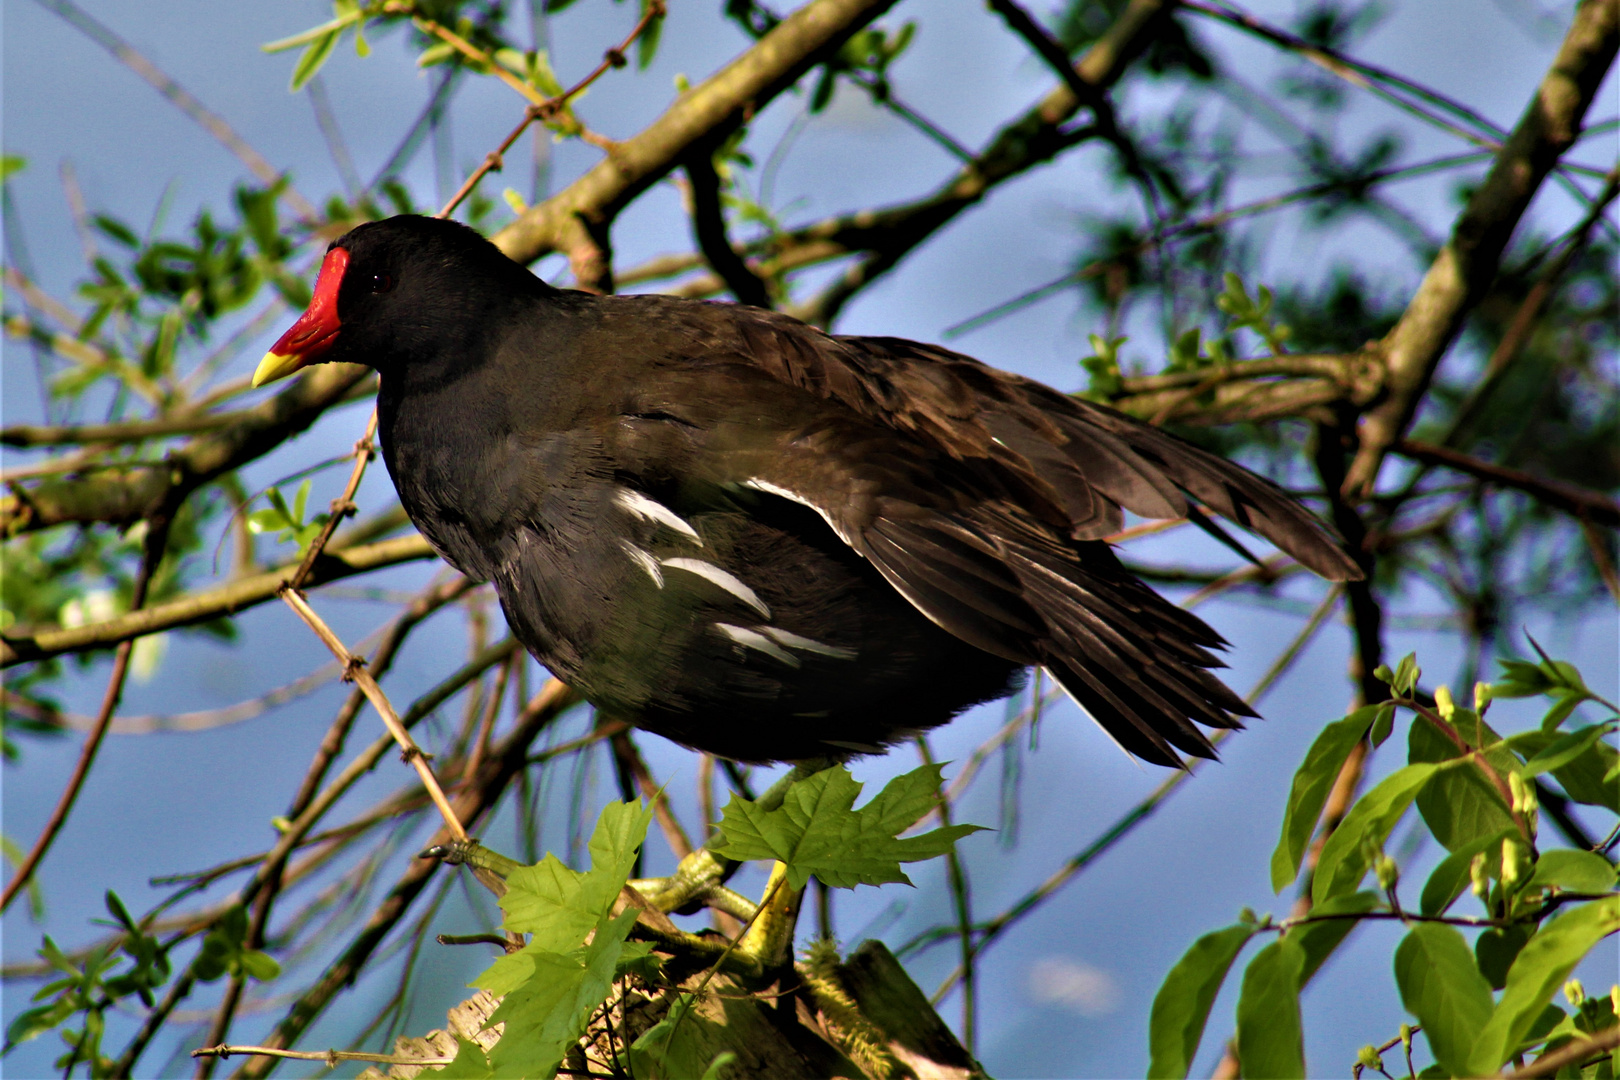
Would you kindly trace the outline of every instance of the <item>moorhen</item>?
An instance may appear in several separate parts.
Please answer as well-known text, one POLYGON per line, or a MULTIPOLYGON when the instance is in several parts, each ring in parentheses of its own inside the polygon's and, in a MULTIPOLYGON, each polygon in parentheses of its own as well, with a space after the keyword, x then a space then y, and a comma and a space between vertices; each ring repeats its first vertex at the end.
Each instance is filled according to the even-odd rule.
POLYGON ((1121 529, 1122 509, 1147 518, 1202 517, 1200 506, 1259 534, 1318 574, 1337 581, 1361 576, 1332 533, 1275 484, 1152 426, 941 348, 896 338, 831 335, 770 310, 649 295, 605 296, 553 289, 470 228, 447 220, 405 215, 359 226, 329 246, 310 306, 258 366, 256 386, 318 361, 355 361, 379 372, 380 435, 386 463, 407 514, 444 559, 467 576, 493 582, 512 631, 540 662, 602 710, 690 747, 751 763, 869 754, 1015 688, 1025 668, 1040 664, 1125 750, 1164 766, 1213 752, 1200 727, 1235 728, 1253 711, 1211 673, 1222 637, 1128 573, 1103 538, 1121 529))

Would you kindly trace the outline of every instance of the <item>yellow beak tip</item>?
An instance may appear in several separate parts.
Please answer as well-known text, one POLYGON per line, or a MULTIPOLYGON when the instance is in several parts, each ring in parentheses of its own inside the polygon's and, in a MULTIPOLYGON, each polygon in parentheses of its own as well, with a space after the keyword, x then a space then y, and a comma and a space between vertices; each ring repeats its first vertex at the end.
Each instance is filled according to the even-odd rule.
POLYGON ((265 355, 256 369, 252 379, 252 386, 257 388, 291 374, 303 366, 302 357, 297 354, 285 355, 270 352, 265 355))

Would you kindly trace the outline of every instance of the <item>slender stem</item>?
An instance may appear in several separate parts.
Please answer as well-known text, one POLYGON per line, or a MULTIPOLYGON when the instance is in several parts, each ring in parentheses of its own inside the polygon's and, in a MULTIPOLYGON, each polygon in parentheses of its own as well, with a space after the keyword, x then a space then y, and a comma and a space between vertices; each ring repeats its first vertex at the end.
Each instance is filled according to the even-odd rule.
MULTIPOLYGON (((83 787, 118 706, 127 677, 135 642, 131 638, 119 644, 99 712, 82 748, 74 770, 51 815, 34 845, 18 867, 0 899, 0 912, 7 910, 32 877, 64 825, 83 787)), ((168 533, 167 517, 148 521, 142 563, 134 584, 131 602, 131 611, 140 609, 144 604, 151 580, 164 554, 168 533)))
MULTIPOLYGON (((962 990, 962 1042, 970 1055, 975 1054, 976 1018, 976 982, 975 959, 978 947, 974 937, 970 884, 954 843, 946 851, 947 873, 957 920, 960 957, 959 967, 962 990)), ((925 735, 917 735, 916 744, 923 763, 932 767, 935 761, 925 735)), ((945 799, 943 789, 940 793, 939 814, 942 824, 948 828, 952 825, 951 804, 945 799)))

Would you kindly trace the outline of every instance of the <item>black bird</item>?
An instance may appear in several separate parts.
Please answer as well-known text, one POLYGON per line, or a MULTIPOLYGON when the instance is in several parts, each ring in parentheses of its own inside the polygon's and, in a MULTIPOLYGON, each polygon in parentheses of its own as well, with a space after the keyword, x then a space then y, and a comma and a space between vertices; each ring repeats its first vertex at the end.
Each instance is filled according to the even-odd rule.
POLYGON ((406 215, 357 227, 329 247, 310 306, 259 365, 256 386, 317 361, 355 361, 379 371, 380 437, 387 466, 409 517, 446 561, 471 578, 493 581, 512 630, 540 662, 606 712, 686 745, 747 762, 866 754, 1012 690, 1027 667, 1041 664, 1123 748, 1160 765, 1213 753, 1200 727, 1235 728, 1253 711, 1211 673, 1222 637, 1128 573, 1102 538, 1120 529, 1123 509, 1148 518, 1201 517, 1200 506, 1260 534, 1322 576, 1339 581, 1361 576, 1332 533, 1273 483, 1137 420, 946 350, 897 338, 829 335, 777 312, 653 296, 601 296, 551 288, 471 229, 450 221, 406 215))

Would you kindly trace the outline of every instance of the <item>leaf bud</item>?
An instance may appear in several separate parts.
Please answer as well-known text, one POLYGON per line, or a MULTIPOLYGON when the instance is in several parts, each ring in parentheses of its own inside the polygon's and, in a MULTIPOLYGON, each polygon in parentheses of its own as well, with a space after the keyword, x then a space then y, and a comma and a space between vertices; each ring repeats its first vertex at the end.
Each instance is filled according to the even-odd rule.
POLYGON ((1412 1043, 1412 1038, 1414 1031, 1412 1025, 1405 1023, 1401 1023, 1399 1033, 1403 1048, 1409 1053, 1412 1043))
POLYGON ((1472 893, 1482 901, 1486 900, 1490 887, 1490 877, 1486 867, 1487 859, 1485 852, 1480 852, 1474 856, 1470 866, 1471 885, 1472 893))
POLYGON ((1358 1052, 1358 1063, 1365 1068, 1371 1069, 1382 1072, 1384 1068, 1381 1056, 1372 1044, 1366 1044, 1358 1052))
POLYGON ((1508 785, 1511 797, 1511 808, 1514 813, 1521 813, 1525 811, 1526 785, 1521 773, 1515 771, 1508 774, 1508 785))
POLYGON ((1573 1008, 1579 1009, 1587 996, 1583 985, 1579 979, 1571 978, 1563 984, 1563 993, 1573 1008))
POLYGON ((1474 688, 1474 709, 1482 717, 1486 712, 1493 699, 1491 685, 1482 681, 1476 681, 1474 688))
POLYGON ((1387 855, 1380 855, 1375 862, 1374 869, 1380 888, 1387 891, 1394 888, 1399 879, 1399 867, 1395 860, 1387 855))
POLYGON ((1434 695, 1438 714, 1448 723, 1452 722, 1456 710, 1456 706, 1449 687, 1443 684, 1436 688, 1434 695))
POLYGON ((1503 842, 1501 878, 1504 887, 1511 889, 1521 882, 1530 860, 1529 852, 1523 843, 1511 837, 1503 842))

